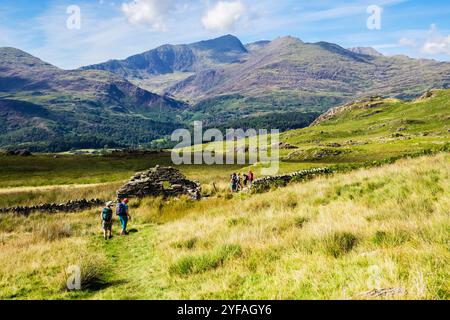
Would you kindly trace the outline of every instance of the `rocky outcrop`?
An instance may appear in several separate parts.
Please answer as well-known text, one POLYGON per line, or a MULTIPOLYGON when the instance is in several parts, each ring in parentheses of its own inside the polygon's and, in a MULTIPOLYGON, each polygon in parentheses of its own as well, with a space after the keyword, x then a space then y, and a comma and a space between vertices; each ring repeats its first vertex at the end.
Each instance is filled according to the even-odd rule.
POLYGON ((368 109, 378 107, 384 104, 383 98, 378 96, 373 96, 362 100, 349 103, 342 106, 339 106, 331 109, 317 118, 310 126, 311 127, 316 126, 325 121, 330 119, 335 116, 341 113, 349 110, 358 109, 368 109))
POLYGON ((189 180, 177 169, 170 167, 164 167, 156 166, 156 167, 144 172, 136 173, 122 188, 118 190, 117 195, 120 199, 126 198, 152 196, 161 196, 165 198, 170 197, 178 197, 184 195, 186 195, 196 200, 200 199, 201 195, 201 188, 199 183, 189 180))
POLYGON ((434 90, 428 90, 428 91, 424 93, 421 97, 420 97, 415 101, 419 101, 431 98, 435 96, 436 91, 434 90))
POLYGON ((329 168, 318 168, 316 169, 312 169, 299 171, 284 175, 272 176, 259 179, 254 181, 251 187, 251 192, 263 192, 269 190, 274 187, 280 187, 285 186, 289 183, 294 182, 298 182, 308 180, 313 178, 317 176, 331 174, 332 170, 329 168))
POLYGON ((104 205, 104 201, 99 199, 95 199, 89 200, 84 199, 82 200, 77 200, 59 204, 55 203, 42 204, 34 206, 20 206, 8 208, 0 208, 0 214, 5 214, 9 213, 23 215, 28 215, 32 213, 38 212, 47 213, 74 212, 87 210, 95 207, 99 207, 104 205))

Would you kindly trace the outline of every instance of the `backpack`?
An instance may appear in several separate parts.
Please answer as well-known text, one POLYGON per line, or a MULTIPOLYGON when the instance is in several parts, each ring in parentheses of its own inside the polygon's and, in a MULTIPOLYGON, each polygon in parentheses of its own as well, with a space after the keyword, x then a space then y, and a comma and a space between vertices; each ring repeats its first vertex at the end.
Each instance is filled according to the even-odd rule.
POLYGON ((125 204, 121 203, 119 203, 116 208, 116 215, 121 216, 127 216, 127 214, 125 204))
POLYGON ((103 221, 111 221, 112 219, 112 210, 108 208, 104 208, 102 212, 102 217, 103 221))

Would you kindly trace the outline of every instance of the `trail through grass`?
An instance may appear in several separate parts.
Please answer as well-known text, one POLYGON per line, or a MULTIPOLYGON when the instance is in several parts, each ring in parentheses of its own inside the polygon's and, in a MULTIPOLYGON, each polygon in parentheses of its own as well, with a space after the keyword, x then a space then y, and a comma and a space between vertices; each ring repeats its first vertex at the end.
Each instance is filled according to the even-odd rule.
POLYGON ((156 236, 156 230, 155 226, 147 224, 137 225, 132 227, 130 235, 123 237, 116 235, 111 240, 96 239, 98 248, 104 252, 108 260, 107 283, 114 284, 94 294, 91 298, 98 299, 159 299, 164 298, 162 294, 161 285, 159 281, 160 275, 163 271, 158 269, 160 267, 157 262, 158 257, 155 246, 157 241, 156 236))
POLYGON ((118 237, 118 222, 114 226, 114 238, 105 242, 101 236, 99 213, 95 210, 74 214, 32 215, 27 218, 8 215, 0 216, 0 298, 5 299, 276 299, 333 299, 364 298, 363 293, 375 289, 395 289, 396 296, 382 297, 388 299, 450 299, 449 260, 450 157, 447 153, 434 156, 401 160, 394 164, 325 177, 256 195, 215 196, 201 201, 185 199, 163 201, 157 198, 134 199, 130 204, 131 216, 130 229, 138 230, 125 237, 118 237), (80 263, 90 276, 92 287, 79 292, 66 292, 61 286, 65 267, 80 263))

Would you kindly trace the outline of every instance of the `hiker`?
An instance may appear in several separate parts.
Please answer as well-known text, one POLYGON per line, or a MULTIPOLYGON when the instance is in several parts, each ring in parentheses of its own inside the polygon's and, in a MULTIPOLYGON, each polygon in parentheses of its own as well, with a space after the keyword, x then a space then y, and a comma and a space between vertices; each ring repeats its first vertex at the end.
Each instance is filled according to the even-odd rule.
POLYGON ((119 201, 116 208, 116 213, 118 216, 122 226, 121 236, 128 235, 127 229, 128 220, 132 218, 131 217, 129 213, 129 209, 128 205, 129 201, 126 197, 123 201, 119 201))
POLYGON ((251 169, 250 171, 249 169, 248 176, 248 181, 250 185, 251 186, 252 186, 254 179, 254 174, 251 169))
POLYGON ((231 182, 230 180, 231 188, 231 192, 233 193, 237 192, 238 180, 236 173, 233 173, 231 176, 231 182))
POLYGON ((243 190, 242 177, 241 173, 239 173, 237 179, 237 189, 238 191, 242 191, 243 190))
POLYGON ((108 203, 107 201, 105 208, 103 208, 101 215, 102 223, 102 227, 104 235, 104 239, 107 240, 108 238, 111 239, 112 237, 113 214, 113 212, 112 208, 114 204, 114 202, 110 201, 108 203), (109 235, 108 237, 108 233, 109 231, 109 235))
POLYGON ((246 188, 248 184, 249 180, 249 176, 247 174, 243 174, 244 180, 243 178, 243 182, 244 188, 246 188))

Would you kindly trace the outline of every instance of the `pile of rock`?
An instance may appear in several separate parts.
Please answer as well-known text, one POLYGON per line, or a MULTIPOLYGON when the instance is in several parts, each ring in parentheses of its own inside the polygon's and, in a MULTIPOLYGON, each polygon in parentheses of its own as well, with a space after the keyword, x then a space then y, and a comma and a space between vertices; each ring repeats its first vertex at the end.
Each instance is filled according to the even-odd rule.
POLYGON ((192 199, 199 200, 201 196, 201 187, 199 183, 189 180, 177 169, 170 167, 164 167, 156 166, 156 167, 144 172, 136 173, 122 188, 118 190, 117 195, 119 199, 136 197, 141 198, 147 196, 160 196, 165 198, 170 197, 178 197, 184 195, 191 197, 192 199))
POLYGON ((298 182, 308 180, 313 178, 316 176, 330 174, 333 172, 330 168, 318 168, 316 169, 312 169, 299 171, 284 175, 273 176, 261 178, 254 181, 251 188, 251 192, 263 192, 269 190, 274 187, 278 187, 285 186, 291 182, 298 182))
POLYGON ((63 203, 59 204, 55 203, 42 204, 34 206, 20 206, 8 208, 0 208, 0 213, 4 214, 9 213, 23 215, 29 215, 30 213, 37 212, 47 213, 72 212, 82 211, 97 207, 104 205, 104 201, 99 199, 95 199, 89 200, 84 199, 82 200, 68 201, 67 203, 63 203))

